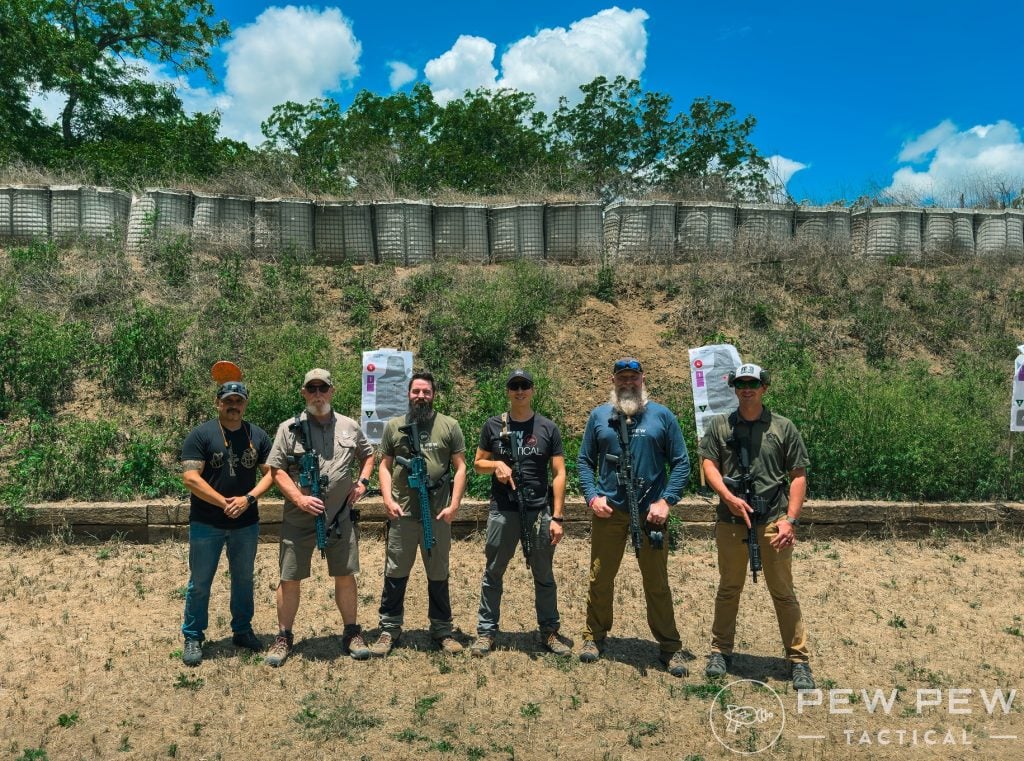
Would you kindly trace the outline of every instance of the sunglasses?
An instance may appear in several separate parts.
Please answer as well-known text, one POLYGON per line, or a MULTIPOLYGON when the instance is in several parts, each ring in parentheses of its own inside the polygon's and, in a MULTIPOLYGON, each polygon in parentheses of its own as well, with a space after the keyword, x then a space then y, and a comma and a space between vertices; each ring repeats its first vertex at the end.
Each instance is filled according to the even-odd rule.
POLYGON ((642 372, 642 367, 640 361, 633 359, 623 359, 615 362, 613 369, 613 374, 616 373, 627 370, 631 370, 637 372, 642 372))
POLYGON ((307 384, 305 388, 307 392, 315 394, 316 393, 326 393, 331 387, 327 385, 323 384, 307 384))
POLYGON ((736 389, 757 389, 762 385, 760 380, 756 379, 738 379, 733 382, 736 389))
POLYGON ((511 391, 521 391, 528 390, 533 388, 533 384, 525 382, 521 382, 517 383, 512 383, 507 386, 507 389, 511 391))

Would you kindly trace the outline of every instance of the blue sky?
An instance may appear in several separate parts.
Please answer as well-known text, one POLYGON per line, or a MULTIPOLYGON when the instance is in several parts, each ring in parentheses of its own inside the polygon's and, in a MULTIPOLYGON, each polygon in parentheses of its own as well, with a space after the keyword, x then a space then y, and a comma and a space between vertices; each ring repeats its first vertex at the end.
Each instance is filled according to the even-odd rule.
POLYGON ((470 85, 510 85, 535 92, 540 103, 552 103, 597 74, 637 76, 645 88, 669 93, 680 110, 702 94, 733 103, 740 115, 751 113, 759 120, 753 141, 765 155, 776 157, 792 197, 821 203, 887 189, 913 196, 952 197, 972 183, 996 181, 1024 184, 1024 91, 1020 50, 1024 29, 1024 5, 1014 2, 769 3, 740 1, 719 4, 656 0, 618 6, 597 2, 519 0, 515 3, 342 2, 336 5, 300 6, 236 0, 214 0, 217 15, 229 20, 234 36, 213 55, 217 85, 193 76, 181 90, 187 106, 223 109, 226 132, 255 141, 259 122, 274 103, 331 94, 344 105, 362 88, 385 94, 425 80, 440 98, 470 85))

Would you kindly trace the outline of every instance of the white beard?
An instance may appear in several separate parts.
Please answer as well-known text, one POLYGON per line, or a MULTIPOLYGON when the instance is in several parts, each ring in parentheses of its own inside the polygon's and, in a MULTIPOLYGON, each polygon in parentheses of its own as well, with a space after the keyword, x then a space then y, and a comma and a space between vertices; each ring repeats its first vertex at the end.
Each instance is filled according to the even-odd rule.
POLYGON ((330 403, 326 401, 312 401, 307 403, 306 408, 307 413, 314 416, 321 417, 328 414, 331 409, 330 403))
POLYGON ((645 409, 649 400, 645 384, 642 384, 638 392, 631 389, 626 389, 620 392, 613 387, 609 397, 609 401, 615 410, 629 418, 634 417, 645 409))

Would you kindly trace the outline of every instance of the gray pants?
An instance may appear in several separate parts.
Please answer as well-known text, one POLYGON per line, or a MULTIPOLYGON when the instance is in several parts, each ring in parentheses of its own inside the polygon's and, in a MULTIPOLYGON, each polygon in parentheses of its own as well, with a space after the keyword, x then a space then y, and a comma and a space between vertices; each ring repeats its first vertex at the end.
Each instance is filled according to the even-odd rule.
MULTIPOLYGON (((478 635, 495 635, 499 627, 501 597, 503 590, 503 576, 509 563, 518 553, 521 537, 519 512, 503 512, 492 508, 488 517, 486 546, 485 550, 486 566, 483 577, 477 631, 478 635)), ((560 626, 560 619, 557 607, 557 588, 552 569, 554 548, 551 544, 549 529, 551 519, 549 513, 533 511, 527 513, 533 543, 530 565, 534 580, 537 622, 542 633, 557 632, 560 626)))
POLYGON ((403 516, 390 522, 386 550, 385 573, 385 583, 379 615, 379 625, 382 630, 397 634, 404 623, 404 600, 406 585, 418 552, 421 556, 428 581, 428 614, 431 636, 436 639, 452 635, 453 627, 448 590, 449 562, 451 543, 451 526, 444 521, 434 520, 431 525, 435 542, 429 556, 422 548, 422 524, 417 518, 403 516))

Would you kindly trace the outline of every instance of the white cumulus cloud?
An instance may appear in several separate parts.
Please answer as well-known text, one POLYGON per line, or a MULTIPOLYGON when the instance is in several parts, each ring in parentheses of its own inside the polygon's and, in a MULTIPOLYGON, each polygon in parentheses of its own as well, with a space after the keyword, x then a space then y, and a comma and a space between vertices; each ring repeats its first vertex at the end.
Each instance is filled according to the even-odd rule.
POLYGON ((390 61, 386 63, 390 67, 389 84, 392 90, 397 90, 407 84, 415 80, 417 75, 417 70, 405 63, 400 61, 390 61))
POLYGON ((998 185, 1020 186, 1024 181, 1024 142, 1019 128, 1005 119, 992 124, 975 126, 963 131, 947 120, 928 131, 906 145, 900 155, 901 161, 927 162, 927 167, 919 170, 909 166, 900 167, 893 175, 892 184, 885 190, 889 195, 914 201, 932 200, 950 204, 963 192, 968 201, 978 200, 979 196, 993 192, 998 185))
POLYGON ((290 6, 268 8, 251 24, 238 28, 223 46, 226 56, 225 94, 230 100, 230 106, 223 111, 222 131, 228 136, 254 143, 262 141, 258 125, 271 113, 272 107, 288 100, 304 103, 327 92, 338 89, 358 77, 361 46, 348 21, 337 8, 318 9, 290 6))
POLYGON ((461 34, 451 49, 437 58, 428 61, 424 68, 424 72, 429 82, 436 101, 442 104, 462 96, 466 90, 472 90, 481 87, 494 87, 497 75, 493 62, 496 45, 485 38, 461 34))
POLYGON ((511 43, 500 59, 500 78, 494 63, 495 43, 480 37, 461 35, 452 48, 426 64, 425 74, 437 101, 443 103, 461 96, 467 89, 502 87, 535 94, 539 108, 549 112, 557 108, 560 97, 565 96, 571 104, 580 101, 579 86, 601 75, 611 78, 621 75, 631 79, 641 77, 646 61, 647 33, 644 25, 649 16, 642 8, 627 11, 614 7, 570 24, 568 29, 560 27, 545 29, 511 43))

